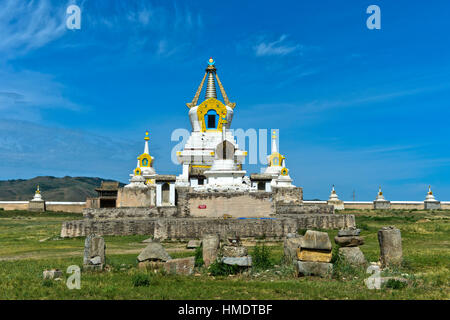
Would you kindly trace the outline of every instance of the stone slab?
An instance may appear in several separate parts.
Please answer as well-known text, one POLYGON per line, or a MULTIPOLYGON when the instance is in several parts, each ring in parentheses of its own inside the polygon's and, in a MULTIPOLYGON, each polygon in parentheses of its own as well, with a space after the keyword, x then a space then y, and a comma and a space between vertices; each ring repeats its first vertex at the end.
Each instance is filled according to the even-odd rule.
POLYGON ((364 244, 364 238, 360 236, 346 236, 342 237, 335 237, 334 239, 335 243, 342 247, 354 247, 359 246, 364 244))
POLYGON ((186 247, 188 249, 193 249, 197 248, 201 246, 201 241, 199 240, 189 240, 189 241, 186 247))
POLYGON ((380 247, 380 261, 383 267, 394 265, 399 266, 402 262, 402 245, 401 234, 400 230, 392 226, 381 228, 378 232, 378 239, 380 247))
POLYGON ((205 267, 207 267, 215 261, 216 261, 218 255, 220 242, 219 237, 219 235, 215 234, 211 234, 209 235, 205 235, 202 240, 203 259, 205 267))
POLYGON ((189 258, 184 258, 174 259, 167 261, 163 266, 167 273, 172 274, 186 275, 190 275, 193 274, 195 263, 195 257, 187 257, 189 258))
POLYGON ((297 256, 298 260, 302 261, 319 262, 330 262, 332 258, 332 252, 330 251, 324 252, 326 251, 317 251, 305 249, 297 249, 297 256))
POLYGON ((297 261, 296 266, 298 275, 301 276, 314 276, 327 277, 331 277, 333 269, 333 265, 330 263, 317 262, 313 262, 297 261))
POLYGON ((251 256, 247 256, 245 257, 224 257, 220 260, 224 263, 230 265, 235 265, 243 267, 251 267, 252 265, 252 260, 251 256))
POLYGON ((148 244, 146 248, 143 249, 137 258, 139 262, 146 261, 146 260, 155 261, 162 261, 164 262, 169 260, 172 259, 169 254, 168 254, 160 243, 156 242, 153 242, 148 244))
POLYGON ((248 255, 248 250, 246 247, 242 246, 228 246, 228 245, 222 247, 222 255, 225 257, 243 257, 248 255))
POLYGON ((343 229, 339 230, 337 235, 338 237, 353 236, 359 236, 361 231, 360 229, 354 228, 351 228, 347 229, 343 229))
POLYGON ((300 246, 301 248, 310 249, 327 250, 331 250, 332 249, 332 245, 328 235, 328 233, 311 230, 307 230, 304 236, 300 238, 300 246))

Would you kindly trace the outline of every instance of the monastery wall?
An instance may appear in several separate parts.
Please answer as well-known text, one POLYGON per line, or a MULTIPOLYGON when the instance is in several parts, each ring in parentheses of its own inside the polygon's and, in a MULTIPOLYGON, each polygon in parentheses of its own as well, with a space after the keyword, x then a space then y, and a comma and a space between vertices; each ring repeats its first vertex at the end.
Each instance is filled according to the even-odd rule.
POLYGON ((276 213, 275 211, 272 199, 272 193, 266 192, 258 192, 250 193, 246 192, 238 193, 214 192, 216 193, 191 192, 187 194, 184 203, 178 205, 184 206, 184 210, 185 216, 198 217, 213 217, 217 218, 222 217, 226 214, 236 218, 241 217, 268 217, 276 213))
POLYGON ((82 213, 83 211, 86 207, 86 202, 46 202, 46 210, 49 211, 61 212, 76 213, 82 213))
POLYGON ((161 240, 168 239, 197 239, 206 234, 215 233, 219 234, 223 237, 230 232, 242 237, 252 237, 281 238, 300 229, 314 228, 319 229, 337 229, 355 227, 355 219, 354 215, 341 215, 331 214, 329 215, 305 214, 292 217, 268 218, 257 219, 253 218, 247 219, 189 218, 147 218, 97 219, 88 219, 64 222, 61 231, 61 237, 74 237, 85 236, 92 233, 100 235, 134 235, 138 234, 152 236, 161 240))
POLYGON ((6 211, 15 210, 28 210, 28 201, 0 201, 0 208, 1 208, 6 211))
MULTIPOLYGON (((62 212, 77 213, 81 213, 86 206, 86 202, 57 202, 47 201, 45 203, 46 211, 62 212)), ((6 211, 13 210, 26 210, 24 211, 30 210, 29 201, 0 201, 0 208, 6 211)))
POLYGON ((306 203, 301 204, 303 205, 283 204, 276 204, 276 213, 279 214, 334 214, 334 207, 331 205, 327 205, 325 201, 325 203, 316 204, 306 203))

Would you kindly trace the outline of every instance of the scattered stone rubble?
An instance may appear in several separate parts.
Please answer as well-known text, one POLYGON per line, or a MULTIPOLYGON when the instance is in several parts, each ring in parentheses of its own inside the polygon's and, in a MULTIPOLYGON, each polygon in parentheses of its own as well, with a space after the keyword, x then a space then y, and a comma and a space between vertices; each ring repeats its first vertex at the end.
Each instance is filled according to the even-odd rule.
POLYGON ((242 267, 252 267, 252 258, 248 254, 248 249, 242 245, 239 236, 228 236, 228 243, 223 246, 221 252, 222 256, 221 261, 225 264, 232 265, 236 265, 242 267))
POLYGON ((334 239, 336 244, 340 247, 338 251, 340 257, 346 262, 353 266, 357 266, 358 267, 367 265, 367 261, 359 247, 359 246, 364 244, 364 238, 360 234, 361 230, 354 228, 347 229, 343 229, 338 231, 338 235, 334 239))
POLYGON ((50 270, 44 270, 43 273, 43 279, 61 280, 61 279, 63 275, 61 270, 57 269, 52 269, 50 270))
POLYGON ((105 259, 106 261, 105 250, 106 248, 104 239, 100 236, 94 235, 90 235, 86 237, 84 251, 83 270, 96 271, 101 271, 105 266, 105 259))
POLYGON ((186 248, 189 249, 195 249, 201 246, 202 242, 201 240, 190 240, 187 245, 186 248))
POLYGON ((141 252, 137 258, 138 262, 138 268, 142 269, 158 271, 156 270, 164 270, 169 274, 176 274, 189 275, 193 274, 195 262, 195 257, 189 257, 185 258, 173 259, 171 257, 160 243, 156 242, 150 242, 141 252))
POLYGON ((304 236, 293 234, 286 238, 284 242, 284 247, 285 259, 289 262, 291 261, 295 264, 298 275, 302 276, 315 275, 315 276, 328 277, 332 275, 333 266, 330 262, 332 257, 332 246, 329 238, 326 232, 307 230, 304 236))

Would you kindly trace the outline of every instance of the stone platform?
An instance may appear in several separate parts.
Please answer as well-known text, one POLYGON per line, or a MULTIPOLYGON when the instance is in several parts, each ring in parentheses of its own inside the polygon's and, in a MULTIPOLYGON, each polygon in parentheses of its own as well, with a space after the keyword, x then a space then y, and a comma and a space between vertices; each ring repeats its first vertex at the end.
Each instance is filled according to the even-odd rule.
POLYGON ((62 223, 61 237, 77 237, 84 236, 94 233, 98 235, 148 235, 162 240, 167 239, 195 239, 200 238, 205 234, 215 233, 225 237, 227 233, 231 232, 241 237, 252 237, 283 238, 289 233, 293 233, 300 229, 314 228, 321 229, 337 229, 355 227, 355 215, 323 214, 292 214, 288 216, 279 216, 271 218, 247 218, 243 219, 203 218, 150 217, 146 218, 122 218, 104 219, 86 218, 82 220, 70 221, 62 223))

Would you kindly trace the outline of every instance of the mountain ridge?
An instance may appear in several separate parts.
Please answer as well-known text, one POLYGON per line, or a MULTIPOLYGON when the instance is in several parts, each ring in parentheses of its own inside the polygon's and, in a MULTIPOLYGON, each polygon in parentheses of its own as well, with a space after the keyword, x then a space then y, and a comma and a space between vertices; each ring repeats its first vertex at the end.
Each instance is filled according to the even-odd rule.
MULTIPOLYGON (((98 194, 94 189, 100 187, 102 181, 116 181, 109 179, 105 179, 97 177, 73 177, 67 176, 63 177, 45 176, 39 176, 29 179, 0 180, 0 201, 25 201, 33 199, 38 184, 39 185, 43 199, 47 201, 74 201, 72 202, 86 201, 86 197, 94 197, 98 194)), ((119 182, 120 187, 124 186, 124 184, 119 182)))

